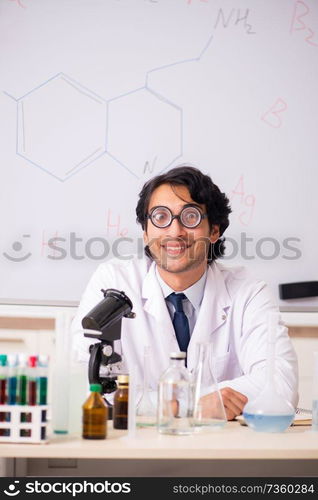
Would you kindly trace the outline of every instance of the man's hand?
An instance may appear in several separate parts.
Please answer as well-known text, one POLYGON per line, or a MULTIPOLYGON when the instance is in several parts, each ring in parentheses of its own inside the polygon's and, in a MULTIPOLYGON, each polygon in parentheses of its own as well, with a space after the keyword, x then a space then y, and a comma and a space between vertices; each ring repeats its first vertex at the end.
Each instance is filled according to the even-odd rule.
MULTIPOLYGON (((225 387, 220 390, 220 392, 223 402, 226 414, 227 420, 233 420, 236 416, 241 414, 244 407, 248 400, 246 396, 239 392, 234 390, 229 387, 225 387)), ((202 413, 207 416, 212 413, 213 415, 213 410, 216 404, 216 397, 215 393, 211 393, 206 395, 201 398, 202 408, 202 413)))

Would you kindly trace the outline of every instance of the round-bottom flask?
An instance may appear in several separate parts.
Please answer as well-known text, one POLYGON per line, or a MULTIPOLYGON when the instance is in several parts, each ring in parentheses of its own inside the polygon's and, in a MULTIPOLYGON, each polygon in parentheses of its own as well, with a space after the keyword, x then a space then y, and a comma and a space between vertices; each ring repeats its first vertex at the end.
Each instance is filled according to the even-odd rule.
POLYGON ((248 426, 254 430, 260 432, 283 432, 290 426, 293 421, 295 414, 295 410, 293 406, 278 393, 276 389, 274 376, 275 370, 275 345, 277 332, 279 325, 279 312, 271 312, 268 318, 268 340, 267 363, 267 380, 264 388, 256 398, 246 404, 243 410, 243 416, 248 426))
POLYGON ((248 426, 254 430, 260 432, 283 432, 290 426, 293 421, 295 415, 295 411, 292 405, 281 397, 276 391, 275 387, 268 384, 262 392, 253 400, 245 405, 243 413, 243 416, 248 426))

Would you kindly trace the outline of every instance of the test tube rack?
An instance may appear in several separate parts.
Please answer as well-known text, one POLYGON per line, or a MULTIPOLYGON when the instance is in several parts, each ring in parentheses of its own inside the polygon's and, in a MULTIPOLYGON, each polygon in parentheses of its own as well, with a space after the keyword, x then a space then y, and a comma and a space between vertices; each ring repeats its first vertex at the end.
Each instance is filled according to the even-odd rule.
POLYGON ((6 405, 0 404, 0 442, 27 443, 48 443, 47 434, 47 415, 48 405, 42 405, 30 406, 28 405, 6 405))

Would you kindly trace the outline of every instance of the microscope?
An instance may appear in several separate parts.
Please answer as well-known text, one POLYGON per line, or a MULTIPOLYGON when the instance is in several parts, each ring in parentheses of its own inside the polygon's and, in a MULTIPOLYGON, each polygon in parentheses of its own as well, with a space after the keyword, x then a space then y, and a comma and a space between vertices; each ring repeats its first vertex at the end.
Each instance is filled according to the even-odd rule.
MULTIPOLYGON (((93 308, 82 320, 82 326, 84 330, 84 336, 94 339, 98 339, 98 343, 93 343, 90 347, 90 354, 88 370, 89 384, 98 383, 102 385, 103 394, 109 394, 115 391, 117 387, 116 381, 117 377, 116 373, 119 369, 122 358, 114 349, 114 341, 121 339, 121 326, 122 318, 134 318, 136 313, 132 312, 133 305, 131 301, 124 292, 114 289, 100 290, 104 295, 104 299, 93 308)), ((107 405, 111 406, 107 400, 105 397, 107 405)))

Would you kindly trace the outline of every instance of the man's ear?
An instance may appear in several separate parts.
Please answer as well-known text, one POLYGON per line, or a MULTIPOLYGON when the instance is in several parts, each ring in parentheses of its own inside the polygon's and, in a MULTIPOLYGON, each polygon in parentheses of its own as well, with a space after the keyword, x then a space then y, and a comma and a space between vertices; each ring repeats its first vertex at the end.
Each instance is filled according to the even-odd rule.
POLYGON ((215 243, 220 237, 220 232, 219 225, 214 225, 213 224, 212 229, 210 236, 210 239, 211 243, 215 243))

